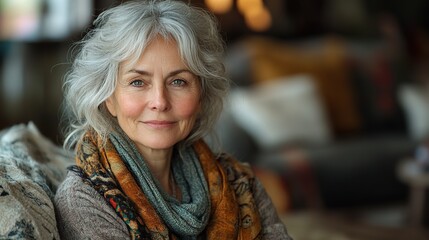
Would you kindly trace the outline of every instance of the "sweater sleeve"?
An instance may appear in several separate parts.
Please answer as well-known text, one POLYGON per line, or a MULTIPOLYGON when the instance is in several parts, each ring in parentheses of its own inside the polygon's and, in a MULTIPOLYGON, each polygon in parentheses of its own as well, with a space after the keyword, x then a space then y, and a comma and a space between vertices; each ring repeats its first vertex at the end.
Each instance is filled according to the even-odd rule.
POLYGON ((55 205, 59 232, 62 239, 129 239, 130 237, 128 230, 124 222, 119 218, 114 210, 103 198, 97 191, 83 182, 82 179, 73 172, 69 172, 66 178, 57 191, 55 198, 55 205))
POLYGON ((262 224, 263 232, 263 239, 270 240, 293 240, 288 234, 286 228, 284 224, 279 217, 275 208, 270 198, 266 192, 263 186, 259 180, 255 178, 254 187, 254 196, 256 203, 256 205, 259 210, 260 215, 262 224))

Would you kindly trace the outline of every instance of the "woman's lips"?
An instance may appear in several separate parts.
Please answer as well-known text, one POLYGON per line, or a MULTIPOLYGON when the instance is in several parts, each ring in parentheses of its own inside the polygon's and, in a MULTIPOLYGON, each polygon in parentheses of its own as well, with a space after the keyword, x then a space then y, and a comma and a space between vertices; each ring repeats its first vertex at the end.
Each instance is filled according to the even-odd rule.
POLYGON ((151 127, 156 128, 166 128, 170 127, 176 123, 175 121, 156 120, 151 120, 147 121, 143 121, 143 123, 151 127))

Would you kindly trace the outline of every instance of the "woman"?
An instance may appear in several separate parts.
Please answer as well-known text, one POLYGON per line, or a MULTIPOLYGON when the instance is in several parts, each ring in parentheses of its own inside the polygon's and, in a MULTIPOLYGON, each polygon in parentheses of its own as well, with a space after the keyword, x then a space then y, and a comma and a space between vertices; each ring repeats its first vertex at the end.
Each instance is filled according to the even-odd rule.
POLYGON ((222 101, 229 87, 221 61, 223 46, 214 19, 207 13, 178 1, 136 1, 123 4, 103 12, 95 21, 95 27, 82 41, 71 71, 66 77, 65 86, 66 109, 70 111, 71 122, 65 145, 76 149, 76 166, 71 167, 68 175, 57 192, 55 201, 61 237, 65 239, 222 239, 289 239, 284 226, 279 219, 271 202, 260 183, 254 177, 250 169, 225 155, 214 155, 201 139, 213 126, 222 108, 222 101))

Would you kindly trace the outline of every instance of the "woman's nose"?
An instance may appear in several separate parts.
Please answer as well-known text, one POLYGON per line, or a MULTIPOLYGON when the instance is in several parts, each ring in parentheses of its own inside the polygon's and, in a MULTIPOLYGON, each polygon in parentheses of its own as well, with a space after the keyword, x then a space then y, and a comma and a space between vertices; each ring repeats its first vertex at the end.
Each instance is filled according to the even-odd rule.
POLYGON ((169 103, 167 91, 165 88, 165 86, 153 86, 151 90, 150 99, 151 97, 149 106, 151 110, 160 111, 165 111, 169 109, 169 103))

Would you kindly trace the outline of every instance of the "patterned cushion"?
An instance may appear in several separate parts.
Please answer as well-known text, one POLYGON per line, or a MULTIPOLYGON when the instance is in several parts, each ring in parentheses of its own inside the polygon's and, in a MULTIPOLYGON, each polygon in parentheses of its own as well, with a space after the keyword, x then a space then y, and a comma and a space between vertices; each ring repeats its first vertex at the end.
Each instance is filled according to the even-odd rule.
POLYGON ((66 168, 71 162, 71 154, 57 146, 41 135, 33 123, 27 125, 19 125, 13 126, 0 132, 0 211, 3 217, 0 220, 0 239, 59 239, 55 216, 54 206, 52 202, 55 192, 60 182, 65 178, 66 168))

